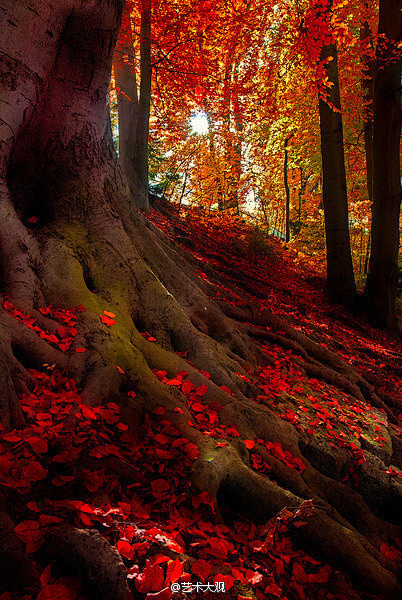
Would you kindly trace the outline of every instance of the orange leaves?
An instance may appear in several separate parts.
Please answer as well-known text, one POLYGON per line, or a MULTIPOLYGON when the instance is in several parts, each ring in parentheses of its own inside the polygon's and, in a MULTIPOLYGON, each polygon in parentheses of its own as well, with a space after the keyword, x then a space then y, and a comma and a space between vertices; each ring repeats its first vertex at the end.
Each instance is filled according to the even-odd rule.
POLYGON ((203 98, 203 94, 201 86, 197 85, 195 89, 195 98, 198 104, 200 104, 201 103, 203 98))

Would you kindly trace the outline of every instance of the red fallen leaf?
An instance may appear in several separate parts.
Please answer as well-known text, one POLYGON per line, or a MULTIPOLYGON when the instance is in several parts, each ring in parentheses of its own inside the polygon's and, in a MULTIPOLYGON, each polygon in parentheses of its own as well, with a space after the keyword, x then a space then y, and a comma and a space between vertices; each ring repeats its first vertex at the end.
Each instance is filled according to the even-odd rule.
POLYGON ((104 479, 103 475, 103 471, 92 471, 85 469, 83 469, 80 474, 80 478, 88 490, 93 493, 96 492, 103 483, 104 479))
POLYGON ((159 406, 160 407, 156 407, 153 411, 154 414, 159 415, 163 415, 166 411, 165 407, 159 406))
POLYGON ((192 500, 192 504, 195 509, 199 508, 200 504, 205 504, 211 507, 211 508, 214 513, 215 510, 214 501, 208 493, 209 492, 202 492, 196 496, 193 496, 192 500))
POLYGON ((67 337, 69 335, 65 327, 61 326, 59 326, 56 331, 58 336, 63 339, 67 337))
POLYGON ((181 554, 183 551, 183 547, 173 540, 169 539, 166 539, 165 542, 168 547, 169 548, 175 552, 181 554))
POLYGON ((26 441, 36 453, 46 453, 48 450, 48 446, 46 441, 38 437, 32 436, 28 438, 27 437, 26 441))
POLYGON ((305 585, 307 582, 307 576, 302 566, 296 563, 293 566, 293 571, 292 576, 295 580, 296 582, 302 584, 300 585, 305 585))
POLYGON ((169 557, 164 554, 157 554, 152 557, 149 562, 149 566, 162 563, 169 562, 169 557))
POLYGON ((3 304, 4 309, 9 312, 13 310, 14 306, 13 305, 10 301, 6 300, 5 300, 3 304))
POLYGON ((184 450, 187 454, 190 459, 194 460, 198 458, 200 454, 198 449, 196 445, 190 442, 184 446, 184 450))
POLYGON ((154 593, 148 593, 145 599, 146 600, 170 600, 171 596, 171 591, 170 587, 166 587, 164 588, 158 592, 154 593))
POLYGON ((199 559, 192 564, 191 569, 192 573, 197 576, 203 581, 210 575, 211 569, 211 564, 206 561, 203 559, 199 559))
POLYGON ((57 524, 59 524, 64 521, 63 520, 62 518, 43 514, 42 513, 39 517, 39 523, 41 527, 44 527, 57 524))
POLYGON ((308 582, 313 583, 326 583, 329 579, 331 575, 332 571, 332 569, 329 565, 324 565, 317 573, 313 574, 310 574, 307 576, 308 582))
POLYGON ((80 312, 85 312, 86 310, 85 306, 84 308, 80 303, 77 307, 77 311, 80 312))
POLYGON ((215 446, 215 448, 224 447, 228 445, 228 442, 217 442, 215 446))
POLYGON ((264 593, 267 594, 271 594, 276 597, 280 598, 284 597, 282 595, 283 591, 282 590, 277 584, 273 583, 271 583, 265 588, 264 593))
POLYGON ((189 381, 184 381, 182 384, 181 388, 183 393, 186 395, 190 394, 193 390, 195 387, 193 383, 189 381))
POLYGON ((106 315, 106 316, 111 318, 114 319, 116 315, 113 313, 109 311, 104 310, 104 315, 106 315))
POLYGON ((151 484, 152 490, 154 494, 160 494, 160 493, 168 490, 170 486, 169 485, 167 481, 162 479, 156 479, 151 482, 151 484))
POLYGON ((130 560, 134 559, 134 550, 132 546, 128 541, 124 540, 119 540, 116 545, 116 547, 120 554, 130 560))
POLYGON ((76 600, 78 596, 77 591, 70 587, 61 583, 55 583, 48 585, 42 589, 40 593, 37 597, 37 600, 76 600))
POLYGON ((181 408, 177 407, 175 407, 174 411, 178 412, 180 414, 184 414, 184 412, 181 408))
POLYGON ((250 584, 252 585, 256 585, 262 581, 263 577, 262 573, 251 571, 253 570, 247 569, 246 574, 245 572, 245 577, 250 584))
POLYGON ((120 366, 116 365, 116 367, 119 372, 119 373, 124 374, 125 374, 125 372, 120 366))
POLYGON ((232 574, 235 580, 241 581, 239 582, 242 584, 246 584, 247 582, 247 581, 242 572, 234 567, 232 569, 232 574))
POLYGON ((126 393, 131 397, 134 398, 136 397, 136 393, 134 391, 130 391, 126 393))
POLYGON ((72 481, 77 477, 73 476, 70 476, 56 475, 52 480, 52 484, 58 487, 60 487, 72 481))
POLYGON ((80 407, 84 418, 92 420, 96 420, 98 417, 97 415, 92 408, 86 405, 81 405, 80 407))
POLYGON ((402 558, 402 554, 395 548, 391 547, 388 545, 384 543, 383 542, 380 546, 380 550, 383 555, 390 560, 394 561, 401 560, 402 558))
POLYGON ((40 530, 39 523, 36 521, 30 520, 26 520, 19 523, 16 527, 15 525, 14 531, 21 541, 26 542, 31 539, 35 535, 37 535, 40 530))
POLYGON ((138 591, 143 594, 153 591, 161 590, 164 582, 164 574, 162 568, 158 565, 151 566, 147 566, 142 573, 139 574, 135 580, 135 586, 138 591))
POLYGON ((41 575, 40 578, 40 582, 42 586, 42 587, 46 586, 49 582, 51 578, 51 564, 49 564, 44 570, 41 575))
POLYGON ((8 433, 4 434, 2 439, 5 441, 13 443, 18 442, 19 442, 23 439, 21 437, 14 434, 10 432, 11 433, 8 433))
POLYGON ((121 431, 127 431, 128 429, 128 425, 120 422, 118 424, 117 422, 116 428, 121 431))
POLYGON ((48 470, 43 468, 40 463, 36 461, 32 461, 28 466, 28 467, 26 471, 26 478, 30 481, 39 481, 45 478, 48 472, 48 470))
POLYGON ((129 515, 130 517, 131 509, 131 505, 125 502, 118 502, 118 507, 120 510, 124 519, 128 519, 129 515))
POLYGON ((165 585, 172 583, 176 583, 184 572, 184 566, 182 562, 177 559, 169 561, 166 571, 165 585))
POLYGON ((182 381, 182 380, 176 377, 177 378, 174 378, 170 379, 165 382, 167 385, 176 386, 177 386, 181 385, 182 381))
POLYGON ((191 409, 195 411, 196 412, 201 412, 205 410, 206 408, 206 406, 198 402, 193 402, 191 405, 191 409))
POLYGON ((31 216, 28 220, 29 223, 34 224, 35 224, 39 222, 39 218, 36 216, 31 216))
POLYGON ((231 589, 233 586, 235 580, 234 579, 231 575, 224 575, 219 573, 214 577, 213 582, 215 584, 218 582, 223 582, 224 586, 225 592, 231 589))
POLYGON ((202 385, 196 388, 195 393, 196 395, 201 397, 205 395, 208 391, 208 386, 207 386, 204 384, 202 384, 202 385))
POLYGON ((116 321, 108 316, 106 315, 100 315, 100 318, 103 323, 107 326, 110 327, 115 324, 116 321))
POLYGON ((14 529, 15 533, 21 540, 27 544, 26 551, 28 553, 32 553, 38 550, 42 544, 44 539, 44 533, 39 527, 39 523, 35 521, 30 520, 26 520, 18 524, 14 529))
POLYGON ((159 433, 154 436, 154 440, 163 445, 168 444, 170 441, 169 437, 162 433, 159 433))
POLYGON ((250 449, 254 448, 255 444, 255 441, 251 440, 244 440, 244 443, 248 449, 250 449))
POLYGON ((232 545, 222 538, 211 538, 207 541, 210 547, 205 548, 205 552, 219 559, 227 559, 228 554, 229 550, 233 549, 232 545))
POLYGON ((221 388, 219 389, 221 389, 227 393, 231 395, 232 393, 231 391, 227 386, 223 385, 219 387, 221 388))
POLYGON ((76 348, 75 351, 77 353, 82 353, 87 352, 87 348, 81 347, 80 348, 76 348))

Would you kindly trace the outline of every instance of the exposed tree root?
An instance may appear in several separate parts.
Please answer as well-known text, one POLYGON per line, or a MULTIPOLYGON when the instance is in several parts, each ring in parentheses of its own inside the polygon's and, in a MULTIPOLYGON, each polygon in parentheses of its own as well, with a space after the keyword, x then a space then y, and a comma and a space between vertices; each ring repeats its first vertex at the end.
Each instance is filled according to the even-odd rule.
POLYGON ((73 571, 86 584, 91 595, 109 600, 130 600, 131 593, 127 583, 127 575, 125 566, 119 553, 110 543, 95 530, 87 529, 79 529, 66 524, 48 529, 48 537, 45 549, 52 556, 65 564, 68 563, 73 571))
POLYGON ((306 372, 335 386, 342 389, 364 402, 368 402, 374 406, 384 410, 391 422, 397 423, 397 419, 391 409, 376 393, 372 385, 361 376, 352 366, 347 364, 335 353, 319 344, 304 334, 292 327, 281 318, 267 311, 257 311, 252 308, 246 309, 224 304, 223 310, 227 315, 241 322, 252 322, 263 327, 270 327, 285 334, 273 334, 269 331, 260 333, 256 327, 245 326, 245 328, 251 335, 272 340, 286 348, 290 348, 301 354, 307 360, 303 361, 295 360, 306 372))

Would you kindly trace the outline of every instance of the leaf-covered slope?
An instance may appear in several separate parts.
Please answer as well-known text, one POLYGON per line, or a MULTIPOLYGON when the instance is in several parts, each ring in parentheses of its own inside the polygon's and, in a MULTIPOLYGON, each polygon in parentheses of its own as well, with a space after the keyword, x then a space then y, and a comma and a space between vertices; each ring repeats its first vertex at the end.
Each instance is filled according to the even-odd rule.
MULTIPOLYGON (((124 410, 112 401, 103 406, 87 406, 74 381, 53 364, 30 370, 32 388, 21 395, 26 424, 0 436, 0 480, 16 526, 0 518, 1 531, 14 543, 19 566, 26 560, 25 592, 10 592, 15 582, 9 564, 1 576, 0 599, 39 599, 130 598, 164 600, 171 598, 216 598, 214 584, 225 584, 225 599, 264 598, 335 600, 381 597, 382 571, 373 572, 371 588, 357 591, 346 573, 345 557, 340 548, 325 548, 326 560, 311 542, 318 512, 327 512, 356 536, 354 573, 362 569, 362 555, 369 562, 375 554, 377 568, 398 574, 401 566, 402 546, 397 527, 375 518, 372 513, 394 523, 401 517, 401 431, 397 406, 400 385, 399 348, 393 339, 326 303, 319 277, 293 264, 293 256, 284 251, 281 245, 242 223, 211 219, 189 212, 182 219, 153 212, 152 221, 192 252, 203 290, 237 315, 241 326, 261 344, 262 352, 251 366, 240 360, 237 378, 255 391, 253 415, 242 418, 242 405, 227 386, 222 386, 222 403, 210 399, 213 386, 209 373, 201 370, 203 384, 196 380, 193 366, 173 374, 156 367, 153 372, 162 384, 177 391, 177 407, 160 405, 157 397, 137 429, 128 432, 124 410), (252 503, 259 478, 241 480, 239 458, 251 471, 273 482, 273 494, 282 486, 289 490, 286 507, 279 496, 277 512, 268 516, 264 506, 252 503), (196 481, 205 482, 196 465, 201 454, 201 464, 233 465, 233 473, 216 492, 211 474, 209 492, 196 488, 196 481), (287 437, 262 408, 271 408, 286 425, 287 437), (369 404, 368 397, 387 407, 389 414, 369 404), (245 495, 237 492, 243 484, 250 486, 245 495), (368 554, 359 554, 368 542, 371 546, 368 554), (365 532, 365 539, 348 522, 365 532), (241 504, 248 493, 251 505, 241 504), (182 590, 172 595, 171 584, 182 590), (263 324, 269 313, 271 325, 263 324)), ((68 355, 89 351, 76 340, 83 306, 66 310, 43 306, 43 314, 60 324, 54 335, 44 331, 37 321, 5 299, 4 309, 14 319, 68 355)), ((104 328, 114 328, 116 316, 106 310, 99 318, 104 328)), ((131 403, 136 399, 135 383, 129 380, 125 392, 131 403)), ((142 332, 148 343, 159 345, 154 331, 142 332)), ((334 532, 327 530, 329 547, 334 532)), ((124 369, 116 363, 115 369, 124 375, 124 369)))

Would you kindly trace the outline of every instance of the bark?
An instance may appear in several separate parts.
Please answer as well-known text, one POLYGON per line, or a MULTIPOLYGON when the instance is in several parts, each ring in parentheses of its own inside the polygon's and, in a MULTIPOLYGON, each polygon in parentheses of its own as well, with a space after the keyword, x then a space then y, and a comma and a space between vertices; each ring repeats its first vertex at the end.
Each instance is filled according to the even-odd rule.
POLYGON ((323 197, 327 259, 327 279, 326 283, 327 291, 331 301, 353 307, 356 299, 356 291, 350 245, 346 176, 344 159, 343 130, 341 110, 336 43, 323 46, 321 53, 321 60, 332 59, 325 67, 326 75, 332 84, 328 90, 326 100, 320 98, 319 103, 323 183, 323 197))
POLYGON ((145 211, 149 211, 148 184, 149 172, 148 155, 149 116, 150 112, 152 71, 151 58, 151 0, 146 0, 142 5, 140 35, 140 88, 137 87, 137 70, 132 21, 130 13, 130 3, 126 2, 120 32, 116 49, 115 72, 119 121, 119 156, 136 206, 145 211))
MULTIPOLYGON (((362 62, 364 71, 363 76, 363 88, 364 110, 363 123, 364 121, 364 142, 366 162, 367 188, 369 201, 372 202, 373 198, 373 110, 374 88, 374 69, 375 67, 373 58, 370 54, 368 46, 365 48, 362 62)), ((367 21, 361 25, 360 36, 360 40, 365 44, 372 44, 372 32, 367 21)))
POLYGON ((379 32, 380 36, 376 51, 376 64, 374 94, 373 157, 373 195, 371 245, 371 251, 366 289, 366 293, 377 322, 381 325, 394 330, 399 329, 395 307, 399 274, 398 265, 399 237, 399 223, 401 196, 400 163, 401 107, 401 59, 396 46, 401 34, 401 1, 382 0, 380 4, 379 15, 379 32))
MULTIPOLYGON (((135 433, 144 414, 164 405, 173 425, 198 446, 201 454, 194 468, 194 483, 214 496, 222 510, 240 510, 248 517, 266 521, 291 500, 294 506, 313 496, 322 507, 301 536, 301 544, 343 565, 360 587, 397 599, 401 591, 394 574, 377 549, 378 542, 396 533, 392 526, 373 514, 365 500, 346 486, 324 474, 313 451, 302 453, 309 443, 300 441, 298 431, 267 406, 254 403, 258 390, 235 374, 245 374, 242 364, 252 369, 261 358, 257 345, 208 295, 208 284, 199 278, 194 261, 132 207, 130 192, 113 148, 107 102, 113 55, 123 7, 122 0, 100 0, 89 2, 36 0, 35 5, 3 0, 0 26, 4 34, 0 41, 1 72, 0 209, 1 291, 13 304, 36 316, 48 331, 57 331, 58 323, 40 314, 38 308, 51 305, 68 308, 81 304, 87 308, 77 323, 76 347, 86 346, 89 352, 64 354, 0 309, 1 424, 8 430, 23 421, 18 400, 32 385, 27 368, 56 364, 76 381, 86 402, 93 405, 112 400, 121 403, 123 416, 135 433), (303 474, 285 472, 273 457, 269 458, 279 483, 253 472, 241 441, 215 450, 216 441, 193 427, 173 409, 186 406, 181 392, 159 382, 151 369, 163 369, 172 377, 185 369, 195 385, 208 385, 205 401, 221 403, 224 422, 238 425, 244 439, 256 438, 277 441, 308 466, 303 474), (116 314, 116 325, 108 330, 98 319, 105 309, 116 314), (159 344, 145 340, 139 331, 150 330, 159 344), (126 398, 131 385, 136 387, 136 401, 126 398), (124 377, 116 368, 116 363, 127 373, 124 377), (188 352, 188 362, 177 353, 188 352), (33 215, 40 219, 35 225, 30 220, 33 215), (233 396, 219 387, 228 386, 233 396)), ((66 547, 76 555, 83 584, 97 588, 90 598, 129 598, 123 560, 98 532, 62 525, 49 531, 63 543, 61 549, 50 543, 58 567, 63 573, 66 547)), ((25 509, 15 505, 15 494, 2 491, 0 553, 7 558, 7 571, 17 567, 23 579, 40 589, 36 557, 22 557, 21 545, 12 537, 13 517, 25 509)), ((303 348, 313 368, 325 365, 369 396, 372 390, 333 353, 288 326, 285 333, 303 348)), ((103 468, 115 470, 124 468, 106 460, 103 468)), ((121 477, 131 479, 130 465, 126 464, 121 477)))
MULTIPOLYGON (((290 241, 290 190, 288 180, 288 144, 292 136, 292 135, 285 139, 284 154, 285 152, 284 165, 284 183, 286 194, 286 200, 285 213, 286 217, 285 222, 285 241, 288 242, 290 241)), ((299 212, 299 223, 300 221, 300 210, 299 212)))

